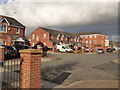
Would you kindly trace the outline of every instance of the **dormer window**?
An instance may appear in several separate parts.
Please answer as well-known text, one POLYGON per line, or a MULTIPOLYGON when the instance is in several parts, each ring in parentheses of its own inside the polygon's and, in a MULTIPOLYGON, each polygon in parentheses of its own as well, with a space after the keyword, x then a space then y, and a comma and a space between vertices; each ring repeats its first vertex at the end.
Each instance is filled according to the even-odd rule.
POLYGON ((18 27, 16 33, 19 33, 19 29, 18 27))

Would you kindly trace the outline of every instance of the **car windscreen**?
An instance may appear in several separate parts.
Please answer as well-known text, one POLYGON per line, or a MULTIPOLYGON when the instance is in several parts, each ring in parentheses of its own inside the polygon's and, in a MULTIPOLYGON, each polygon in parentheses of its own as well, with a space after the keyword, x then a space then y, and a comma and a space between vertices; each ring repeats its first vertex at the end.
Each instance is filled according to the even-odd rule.
POLYGON ((102 49, 97 49, 100 50, 104 50, 102 49))
POLYGON ((13 47, 9 46, 6 48, 9 50, 15 50, 13 47))

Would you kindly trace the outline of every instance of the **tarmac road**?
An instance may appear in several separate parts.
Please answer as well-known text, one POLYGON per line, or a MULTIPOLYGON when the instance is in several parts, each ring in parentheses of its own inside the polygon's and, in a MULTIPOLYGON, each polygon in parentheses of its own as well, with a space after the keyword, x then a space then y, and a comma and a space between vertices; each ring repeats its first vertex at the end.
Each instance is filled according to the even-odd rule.
MULTIPOLYGON (((97 54, 62 54, 52 53, 48 55, 52 55, 60 58, 62 59, 48 61, 46 62, 42 62, 41 67, 42 68, 41 72, 42 76, 40 77, 45 80, 53 82, 51 83, 56 83, 56 85, 62 84, 62 85, 66 86, 78 81, 85 80, 117 80, 118 78, 118 65, 111 62, 113 60, 118 58, 118 52, 112 52, 114 53, 97 54)), ((42 81, 43 84, 46 82, 42 81)), ((46 86, 44 87, 47 87, 47 83, 46 86)))

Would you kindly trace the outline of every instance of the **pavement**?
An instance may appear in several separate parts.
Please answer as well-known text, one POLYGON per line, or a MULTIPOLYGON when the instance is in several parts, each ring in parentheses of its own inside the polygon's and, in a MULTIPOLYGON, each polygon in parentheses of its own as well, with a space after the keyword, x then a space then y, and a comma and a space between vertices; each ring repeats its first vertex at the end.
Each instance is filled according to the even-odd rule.
POLYGON ((43 62, 54 60, 62 59, 60 57, 53 55, 49 55, 51 54, 47 53, 47 56, 42 57, 41 60, 43 62))
POLYGON ((113 62, 111 63, 120 64, 120 61, 119 63, 118 59, 116 59, 111 61, 113 62))

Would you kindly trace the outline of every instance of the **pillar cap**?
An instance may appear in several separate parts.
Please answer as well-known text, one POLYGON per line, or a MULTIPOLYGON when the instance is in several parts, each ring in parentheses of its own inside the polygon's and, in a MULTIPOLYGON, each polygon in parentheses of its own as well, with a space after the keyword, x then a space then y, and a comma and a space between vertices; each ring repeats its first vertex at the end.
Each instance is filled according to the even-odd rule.
POLYGON ((42 54, 44 52, 42 50, 32 49, 25 49, 18 51, 21 53, 29 53, 38 54, 42 54))
POLYGON ((4 46, 0 46, 0 48, 6 48, 4 46))

